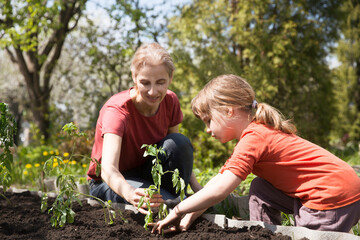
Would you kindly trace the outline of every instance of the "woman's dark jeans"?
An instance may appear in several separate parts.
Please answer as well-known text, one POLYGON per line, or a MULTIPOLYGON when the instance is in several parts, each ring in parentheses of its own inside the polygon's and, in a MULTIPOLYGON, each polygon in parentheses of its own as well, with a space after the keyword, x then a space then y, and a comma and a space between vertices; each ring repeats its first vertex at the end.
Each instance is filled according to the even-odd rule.
MULTIPOLYGON (((159 156, 164 171, 178 169, 181 177, 185 182, 185 192, 191 176, 193 163, 193 148, 189 139, 185 136, 179 133, 173 133, 168 135, 156 145, 159 147, 163 147, 166 153, 166 156, 162 155, 159 156)), ((152 162, 154 157, 150 156, 145 163, 145 164, 137 168, 122 173, 129 184, 135 188, 147 188, 151 185, 154 184, 151 176, 152 162)), ((105 182, 90 180, 90 195, 97 197, 105 201, 110 200, 113 202, 128 203, 113 191, 105 182)), ((172 180, 172 173, 167 173, 162 177, 161 184, 161 194, 164 200, 173 199, 179 196, 180 192, 176 193, 176 189, 173 187, 172 180)))

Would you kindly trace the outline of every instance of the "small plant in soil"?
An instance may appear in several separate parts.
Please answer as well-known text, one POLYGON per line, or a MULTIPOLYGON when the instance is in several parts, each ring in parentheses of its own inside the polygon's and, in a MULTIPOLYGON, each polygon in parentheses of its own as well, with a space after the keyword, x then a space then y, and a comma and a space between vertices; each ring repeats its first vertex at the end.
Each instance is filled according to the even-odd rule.
MULTIPOLYGON (((72 204, 77 201, 80 206, 83 206, 80 197, 81 195, 87 197, 95 199, 100 203, 104 210, 104 216, 106 224, 113 224, 113 221, 116 217, 116 212, 112 205, 111 201, 104 202, 103 200, 87 194, 79 192, 75 180, 75 176, 66 173, 66 168, 74 154, 75 145, 70 156, 70 160, 66 162, 63 161, 62 157, 57 156, 53 156, 44 163, 44 171, 47 176, 53 175, 53 174, 57 175, 56 181, 56 185, 58 189, 58 193, 51 207, 47 213, 52 214, 50 222, 53 227, 62 227, 67 223, 74 223, 75 212, 72 209, 72 204)), ((84 133, 80 132, 78 128, 72 123, 68 123, 63 127, 63 131, 73 137, 83 137, 84 133)), ((41 211, 43 212, 48 209, 48 196, 46 193, 42 196, 41 205, 41 211)), ((101 168, 99 163, 95 158, 90 161, 95 161, 97 165, 96 170, 98 175, 101 168)), ((125 222, 127 221, 122 216, 121 210, 118 210, 121 219, 125 222)))
MULTIPOLYGON (((161 160, 159 158, 159 154, 167 155, 162 147, 157 148, 156 144, 153 145, 143 144, 141 148, 146 148, 144 153, 144 157, 151 156, 156 157, 152 161, 153 166, 151 172, 154 184, 149 186, 145 191, 148 196, 149 200, 145 201, 145 197, 143 195, 140 199, 138 206, 139 209, 145 202, 148 208, 148 212, 145 217, 145 222, 144 227, 146 230, 149 223, 153 222, 154 218, 153 217, 153 212, 150 206, 150 200, 155 193, 160 193, 161 183, 161 178, 164 174, 168 173, 172 173, 172 179, 173 187, 176 188, 176 193, 180 192, 180 196, 181 202, 184 198, 185 194, 184 188, 185 190, 185 182, 180 176, 178 168, 173 171, 169 170, 164 172, 161 164, 161 160)), ((168 214, 167 205, 163 203, 158 207, 158 219, 164 219, 168 214)))
MULTIPOLYGON (((3 192, 6 192, 7 188, 9 188, 12 182, 11 174, 13 163, 13 156, 11 152, 10 148, 14 146, 13 137, 16 131, 16 125, 15 121, 13 117, 9 112, 7 103, 1 103, 0 104, 0 184, 3 188, 3 192)), ((7 199, 5 195, 0 191, 0 195, 6 199, 7 199)))

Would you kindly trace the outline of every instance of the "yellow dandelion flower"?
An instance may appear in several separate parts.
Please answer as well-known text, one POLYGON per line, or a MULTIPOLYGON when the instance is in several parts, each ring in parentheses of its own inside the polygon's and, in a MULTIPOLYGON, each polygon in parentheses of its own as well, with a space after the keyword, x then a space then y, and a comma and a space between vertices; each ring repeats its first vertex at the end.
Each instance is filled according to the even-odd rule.
POLYGON ((68 151, 67 153, 66 151, 63 155, 64 157, 68 157, 69 155, 68 151))
POLYGON ((56 163, 55 161, 53 164, 53 167, 57 167, 58 165, 57 161, 56 163))
POLYGON ((32 168, 32 165, 31 164, 27 164, 24 166, 28 169, 32 168))
POLYGON ((55 157, 53 161, 55 162, 59 162, 58 161, 55 157))
POLYGON ((37 163, 36 162, 35 167, 40 167, 40 165, 41 164, 37 163))
POLYGON ((48 154, 47 150, 46 152, 45 150, 43 153, 43 156, 47 156, 48 154))
POLYGON ((59 151, 57 149, 55 153, 57 155, 59 155, 59 151))
POLYGON ((28 171, 25 170, 23 173, 24 175, 28 175, 28 171))
POLYGON ((74 161, 73 159, 70 163, 70 164, 75 165, 76 163, 75 159, 74 161))
POLYGON ((65 164, 69 162, 68 158, 67 160, 66 158, 64 161, 65 164))
POLYGON ((87 168, 87 164, 82 164, 83 169, 84 168, 87 168))
POLYGON ((53 155, 54 153, 54 151, 50 151, 50 154, 53 155))

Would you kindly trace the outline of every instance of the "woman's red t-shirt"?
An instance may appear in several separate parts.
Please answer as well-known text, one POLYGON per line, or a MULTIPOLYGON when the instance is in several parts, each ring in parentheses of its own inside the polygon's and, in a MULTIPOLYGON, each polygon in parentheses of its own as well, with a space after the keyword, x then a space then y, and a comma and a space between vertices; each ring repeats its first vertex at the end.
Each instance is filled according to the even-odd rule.
MULTIPOLYGON (((101 164, 101 160, 104 134, 111 133, 121 136, 122 140, 121 152, 119 164, 119 172, 132 169, 142 165, 147 160, 143 157, 144 149, 140 149, 143 144, 154 144, 162 140, 168 133, 169 128, 177 125, 182 122, 183 116, 180 107, 179 101, 175 93, 169 90, 161 103, 157 112, 154 116, 146 117, 139 113, 130 97, 130 88, 112 96, 105 104, 100 111, 96 126, 95 139, 92 151, 91 157, 97 159, 101 164)), ((92 160, 88 170, 88 179, 101 180, 101 176, 96 176, 95 170, 96 164, 92 160)))

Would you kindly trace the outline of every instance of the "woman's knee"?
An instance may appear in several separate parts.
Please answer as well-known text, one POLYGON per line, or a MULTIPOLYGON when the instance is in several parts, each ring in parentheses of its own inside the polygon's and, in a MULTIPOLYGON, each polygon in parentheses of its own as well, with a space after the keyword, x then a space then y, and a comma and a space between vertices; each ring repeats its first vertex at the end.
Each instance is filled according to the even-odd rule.
POLYGON ((164 149, 167 155, 166 158, 177 159, 181 159, 181 161, 189 162, 189 164, 193 165, 193 148, 189 138, 188 138, 182 134, 178 133, 174 133, 167 135, 167 136, 160 144, 164 149))
POLYGON ((172 133, 168 135, 167 135, 163 142, 163 147, 165 148, 169 148, 181 150, 190 150, 192 153, 193 149, 193 148, 189 138, 182 134, 178 133, 172 133))

